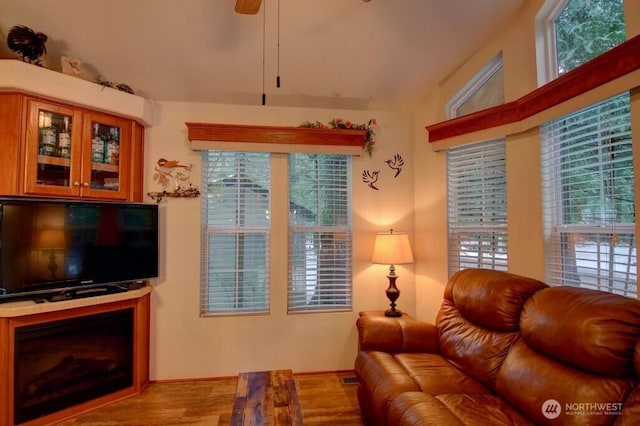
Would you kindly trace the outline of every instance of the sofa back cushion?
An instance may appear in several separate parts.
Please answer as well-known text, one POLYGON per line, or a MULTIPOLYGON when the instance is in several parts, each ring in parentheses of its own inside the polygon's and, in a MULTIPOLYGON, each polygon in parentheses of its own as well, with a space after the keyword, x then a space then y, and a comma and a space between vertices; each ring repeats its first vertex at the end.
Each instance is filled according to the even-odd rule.
POLYGON ((538 292, 525 303, 520 325, 521 337, 509 353, 496 380, 497 393, 538 423, 549 422, 549 413, 543 411, 544 402, 550 401, 557 406, 556 412, 563 417, 557 420, 558 424, 582 424, 588 420, 589 424, 611 425, 618 417, 623 404, 637 382, 634 361, 636 344, 640 335, 640 301, 608 293, 573 287, 553 287, 538 292))
POLYGON ((508 351, 519 335, 519 319, 525 302, 530 296, 543 288, 547 288, 546 284, 536 280, 498 271, 481 269, 466 269, 453 275, 445 288, 443 304, 436 318, 441 352, 450 362, 487 386, 495 390, 495 377, 508 351))
POLYGON ((609 293, 574 287, 553 287, 537 294, 526 303, 521 322, 522 339, 532 348, 566 365, 600 375, 612 377, 628 377, 634 373, 634 350, 640 334, 640 301, 609 293))

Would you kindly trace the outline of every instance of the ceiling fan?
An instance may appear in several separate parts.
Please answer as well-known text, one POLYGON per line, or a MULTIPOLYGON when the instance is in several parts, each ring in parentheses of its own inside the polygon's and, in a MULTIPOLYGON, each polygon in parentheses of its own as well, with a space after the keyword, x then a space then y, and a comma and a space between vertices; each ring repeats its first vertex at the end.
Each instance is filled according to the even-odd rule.
MULTIPOLYGON (((261 6, 262 0, 236 0, 235 11, 241 14, 257 14, 261 6)), ((371 0, 362 0, 365 2, 369 2, 371 0)))

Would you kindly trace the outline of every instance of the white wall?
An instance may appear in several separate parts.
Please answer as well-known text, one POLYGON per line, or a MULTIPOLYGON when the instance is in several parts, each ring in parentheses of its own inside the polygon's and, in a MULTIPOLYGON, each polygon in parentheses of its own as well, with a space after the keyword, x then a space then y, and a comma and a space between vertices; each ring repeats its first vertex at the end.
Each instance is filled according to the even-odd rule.
MULTIPOLYGON (((354 237, 353 270, 354 308, 352 312, 339 313, 286 315, 286 280, 275 276, 271 291, 271 313, 267 315, 232 317, 199 317, 200 266, 200 199, 168 199, 161 202, 161 278, 155 281, 152 295, 151 380, 230 376, 242 371, 282 368, 290 368, 297 372, 346 370, 353 368, 357 347, 355 321, 359 311, 387 309, 389 303, 385 295, 387 267, 369 263, 375 234, 392 228, 407 231, 413 237, 413 168, 411 115, 405 113, 319 110, 255 106, 237 106, 165 102, 154 105, 156 126, 147 129, 145 148, 145 191, 159 191, 160 187, 153 179, 153 168, 159 157, 194 165, 193 181, 200 188, 200 154, 190 149, 185 121, 195 122, 297 126, 305 120, 319 120, 325 123, 334 118, 344 118, 356 123, 363 123, 372 118, 377 118, 376 147, 373 156, 353 157, 353 223, 354 237), (405 159, 405 167, 396 179, 383 161, 398 153, 405 159), (381 170, 376 192, 360 180, 364 169, 381 170)), ((397 266, 398 285, 402 292, 397 305, 401 309, 415 315, 415 290, 412 265, 397 266)))

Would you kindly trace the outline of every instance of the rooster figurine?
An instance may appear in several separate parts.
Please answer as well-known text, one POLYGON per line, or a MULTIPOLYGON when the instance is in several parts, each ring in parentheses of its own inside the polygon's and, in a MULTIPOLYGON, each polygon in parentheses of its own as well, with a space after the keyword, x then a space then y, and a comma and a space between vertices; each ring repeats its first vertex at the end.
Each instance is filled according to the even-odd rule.
POLYGON ((375 185, 378 179, 379 175, 379 171, 372 171, 364 170, 362 176, 362 181, 368 185, 371 188, 375 190, 380 190, 375 185))
POLYGON ((13 26, 7 35, 7 45, 12 51, 17 53, 22 56, 22 60, 31 64, 42 66, 40 59, 42 55, 47 53, 45 44, 48 38, 43 32, 34 32, 31 28, 21 25, 13 26))

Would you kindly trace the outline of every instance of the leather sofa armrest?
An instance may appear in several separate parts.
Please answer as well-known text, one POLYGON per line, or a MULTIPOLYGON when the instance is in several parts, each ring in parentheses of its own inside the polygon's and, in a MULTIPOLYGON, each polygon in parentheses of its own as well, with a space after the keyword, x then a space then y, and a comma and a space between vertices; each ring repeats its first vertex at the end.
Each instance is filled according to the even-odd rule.
POLYGON ((360 350, 371 350, 391 353, 414 352, 426 352, 435 353, 439 352, 439 343, 437 329, 434 324, 407 318, 392 318, 376 316, 360 316, 356 322, 359 338, 359 344, 360 350))

